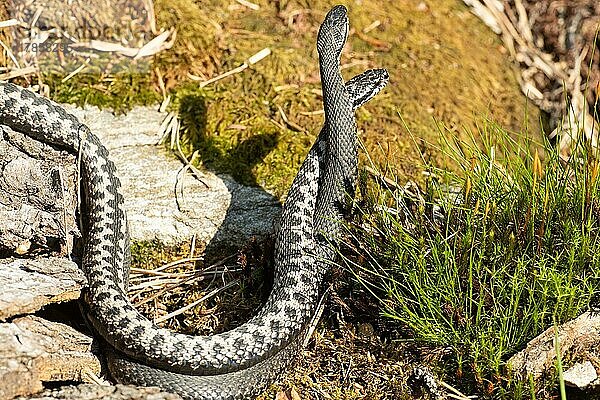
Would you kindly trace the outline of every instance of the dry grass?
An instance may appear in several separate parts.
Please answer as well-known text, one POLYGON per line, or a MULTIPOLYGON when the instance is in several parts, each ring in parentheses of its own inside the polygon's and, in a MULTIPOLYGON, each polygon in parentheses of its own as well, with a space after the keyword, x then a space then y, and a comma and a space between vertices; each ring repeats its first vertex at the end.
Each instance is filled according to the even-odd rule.
MULTIPOLYGON (((373 297, 348 276, 348 272, 334 267, 322 318, 304 350, 291 369, 257 399, 296 399, 294 392, 300 398, 344 400, 365 399, 394 399, 433 398, 421 384, 412 380, 414 368, 422 362, 433 365, 441 361, 445 353, 438 348, 421 347, 405 339, 404 335, 376 312, 378 306, 373 297)), ((241 325, 255 314, 268 295, 271 284, 272 243, 252 241, 237 253, 227 256, 207 267, 202 267, 203 261, 190 246, 171 248, 154 243, 139 243, 135 245, 129 295, 138 309, 161 326, 191 335, 208 335, 218 333, 241 325)), ((443 392, 458 393, 449 386, 443 392)), ((439 387, 447 384, 437 380, 439 387)))
MULTIPOLYGON (((4 2, 0 2, 0 21, 8 20, 8 13, 6 8, 6 4, 4 2)), ((1 51, 0 54, 0 67, 5 67, 9 65, 10 61, 5 51, 1 51)), ((0 30, 0 41, 6 44, 10 44, 9 40, 9 36, 4 30, 0 30)))
POLYGON ((194 335, 208 335, 224 331, 241 324, 252 316, 268 294, 269 280, 265 275, 271 275, 269 269, 270 258, 265 249, 269 249, 269 244, 252 241, 237 253, 231 254, 205 267, 201 256, 196 256, 196 251, 188 246, 169 248, 156 243, 136 243, 133 250, 134 256, 131 272, 129 296, 136 306, 149 318, 167 328, 194 335))

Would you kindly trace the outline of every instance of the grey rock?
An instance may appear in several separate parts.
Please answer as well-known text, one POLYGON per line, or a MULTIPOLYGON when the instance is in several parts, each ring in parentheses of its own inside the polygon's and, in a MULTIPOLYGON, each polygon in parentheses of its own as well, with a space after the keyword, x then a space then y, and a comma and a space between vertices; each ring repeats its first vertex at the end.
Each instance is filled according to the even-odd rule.
POLYGON ((91 352, 92 338, 81 333, 67 325, 50 321, 34 316, 27 316, 22 318, 18 318, 9 323, 0 323, 0 387, 0 398, 9 399, 18 396, 24 396, 39 392, 43 389, 42 382, 59 381, 81 381, 94 382, 98 380, 96 376, 100 373, 100 361, 91 352))
POLYGON ((65 258, 59 257, 50 257, 37 259, 0 259, 0 321, 4 321, 11 317, 35 312, 49 304, 73 300, 79 298, 81 289, 86 280, 83 274, 75 263, 65 258))
POLYGON ((121 178, 132 239, 137 240, 158 240, 170 244, 189 241, 194 234, 198 243, 206 245, 211 240, 211 247, 236 248, 253 236, 261 237, 272 233, 275 221, 280 213, 280 204, 275 197, 259 188, 241 185, 228 176, 202 170, 199 179, 188 173, 182 172, 183 163, 161 146, 156 145, 160 138, 159 127, 166 115, 148 107, 133 108, 127 115, 115 116, 110 112, 91 107, 83 109, 67 106, 82 122, 86 123, 108 148, 121 178))
POLYGON ((511 357, 507 362, 511 374, 520 379, 526 380, 530 375, 536 384, 555 370, 557 354, 555 340, 557 334, 560 345, 561 359, 598 359, 600 347, 600 314, 596 312, 586 312, 576 318, 566 322, 557 327, 557 333, 552 326, 530 341, 525 348, 511 357))
POLYGON ((593 364, 589 360, 582 363, 577 363, 563 373, 563 377, 566 384, 584 390, 594 386, 600 386, 600 381, 597 372, 593 364))
MULTIPOLYGON (((137 387, 119 384, 112 386, 85 384, 81 384, 76 386, 67 386, 56 389, 48 390, 30 397, 25 397, 28 399, 51 400, 69 400, 73 399, 86 400, 176 400, 182 398, 177 395, 160 391, 160 389, 151 387, 137 387)), ((20 400, 25 398, 16 398, 20 400)))

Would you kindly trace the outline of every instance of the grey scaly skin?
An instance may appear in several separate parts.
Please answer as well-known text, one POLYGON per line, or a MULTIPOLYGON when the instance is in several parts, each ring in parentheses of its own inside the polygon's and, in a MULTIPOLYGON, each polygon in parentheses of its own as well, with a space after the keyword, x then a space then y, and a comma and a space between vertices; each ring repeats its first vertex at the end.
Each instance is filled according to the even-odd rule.
POLYGON ((82 268, 88 280, 88 288, 84 297, 86 316, 93 328, 106 343, 109 368, 113 376, 121 382, 158 386, 191 399, 241 399, 250 397, 271 383, 294 358, 308 323, 313 317, 327 266, 335 254, 328 239, 337 237, 339 220, 343 213, 346 193, 353 191, 357 165, 355 109, 373 97, 388 81, 386 70, 370 70, 354 78, 344 85, 339 69, 340 54, 348 35, 348 19, 344 6, 336 6, 327 15, 320 29, 317 41, 322 78, 326 123, 291 187, 282 213, 281 226, 276 239, 274 284, 269 299, 253 318, 239 327, 225 333, 209 336, 192 336, 175 333, 157 326, 137 312, 126 296, 129 265, 129 240, 119 181, 105 148, 88 128, 55 103, 12 84, 0 83, 0 122, 44 142, 71 149, 81 154, 86 216, 86 233, 82 268))

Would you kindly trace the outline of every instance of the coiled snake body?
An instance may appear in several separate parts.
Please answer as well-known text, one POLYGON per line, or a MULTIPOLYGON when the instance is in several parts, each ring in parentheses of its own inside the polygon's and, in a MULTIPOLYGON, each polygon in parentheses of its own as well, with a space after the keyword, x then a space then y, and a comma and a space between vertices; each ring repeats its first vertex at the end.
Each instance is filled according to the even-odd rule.
POLYGON ((357 142, 354 110, 374 96, 388 81, 386 70, 370 70, 344 83, 339 71, 340 55, 348 35, 348 21, 345 6, 336 6, 327 15, 319 31, 317 45, 319 55, 326 123, 291 186, 284 207, 276 240, 274 285, 268 300, 256 315, 238 328, 213 336, 188 336, 160 328, 140 314, 128 300, 129 241, 120 183, 106 149, 89 129, 57 104, 13 84, 0 83, 0 123, 27 134, 39 140, 76 151, 80 153, 85 199, 85 242, 82 268, 88 280, 88 288, 84 296, 84 308, 88 321, 105 342, 109 368, 112 375, 121 382, 161 387, 187 398, 212 399, 244 399, 256 394, 279 376, 284 367, 290 363, 302 342, 302 336, 315 311, 323 278, 335 253, 332 243, 337 236, 347 194, 353 192, 357 168, 357 142))

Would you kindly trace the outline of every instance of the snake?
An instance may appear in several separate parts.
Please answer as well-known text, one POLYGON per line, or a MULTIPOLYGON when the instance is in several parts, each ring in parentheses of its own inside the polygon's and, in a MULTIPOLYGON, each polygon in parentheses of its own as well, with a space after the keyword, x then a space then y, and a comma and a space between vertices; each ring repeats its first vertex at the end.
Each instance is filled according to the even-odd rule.
POLYGON ((292 183, 285 200, 275 241, 273 286, 267 300, 258 312, 242 325, 223 333, 203 336, 185 335, 161 328, 138 312, 127 297, 130 258, 129 235, 120 182, 107 150, 89 128, 57 103, 12 83, 0 83, 0 123, 42 142, 77 153, 80 161, 80 175, 83 197, 82 205, 84 241, 81 267, 87 279, 87 287, 82 293, 82 308, 86 321, 101 341, 110 374, 117 382, 147 386, 156 386, 187 399, 221 400, 253 398, 275 381, 297 356, 311 321, 315 316, 325 277, 336 256, 336 242, 340 237, 341 222, 348 212, 357 177, 358 141, 355 110, 372 98, 388 83, 389 75, 385 69, 370 69, 345 82, 340 72, 341 53, 350 32, 346 7, 337 5, 328 12, 316 35, 325 117, 324 125, 292 183))

